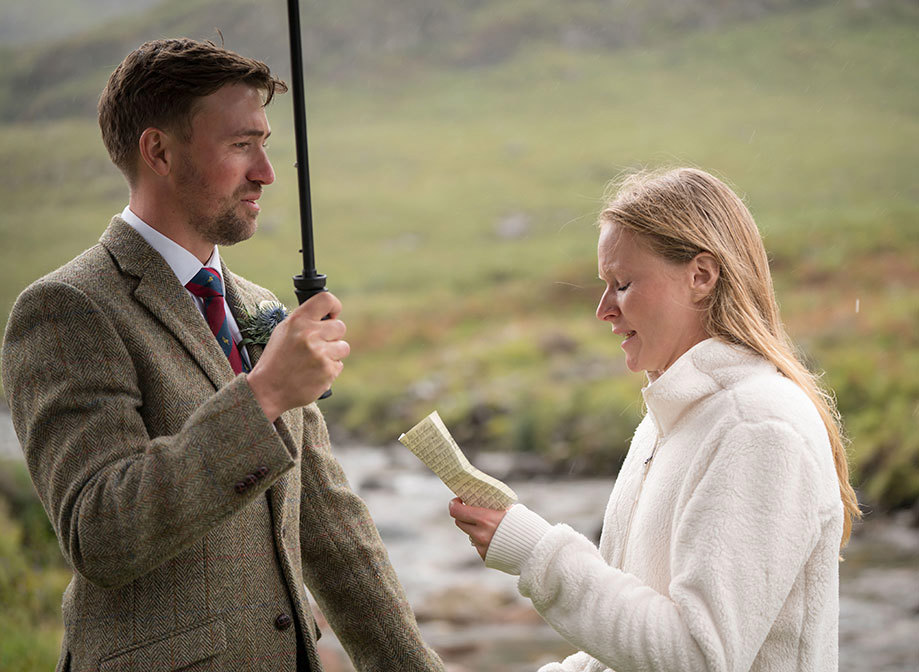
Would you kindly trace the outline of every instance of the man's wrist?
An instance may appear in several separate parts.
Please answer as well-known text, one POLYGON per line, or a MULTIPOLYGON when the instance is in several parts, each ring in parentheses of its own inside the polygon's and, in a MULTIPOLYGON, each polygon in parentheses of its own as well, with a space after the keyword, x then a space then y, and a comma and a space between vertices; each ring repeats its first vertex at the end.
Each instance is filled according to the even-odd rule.
POLYGON ((247 382, 256 400, 269 422, 275 422, 280 416, 283 411, 276 399, 271 386, 265 384, 259 371, 256 369, 246 374, 247 382))

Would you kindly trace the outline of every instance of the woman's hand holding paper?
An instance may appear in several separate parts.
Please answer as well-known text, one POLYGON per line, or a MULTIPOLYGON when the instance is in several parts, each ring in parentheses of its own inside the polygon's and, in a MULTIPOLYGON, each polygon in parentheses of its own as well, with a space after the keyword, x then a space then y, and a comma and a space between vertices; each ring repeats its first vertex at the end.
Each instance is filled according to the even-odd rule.
POLYGON ((462 531, 468 535, 472 544, 484 561, 493 537, 497 528, 502 521, 507 512, 485 508, 469 506, 463 503, 458 496, 449 503, 449 513, 455 519, 455 523, 462 531))

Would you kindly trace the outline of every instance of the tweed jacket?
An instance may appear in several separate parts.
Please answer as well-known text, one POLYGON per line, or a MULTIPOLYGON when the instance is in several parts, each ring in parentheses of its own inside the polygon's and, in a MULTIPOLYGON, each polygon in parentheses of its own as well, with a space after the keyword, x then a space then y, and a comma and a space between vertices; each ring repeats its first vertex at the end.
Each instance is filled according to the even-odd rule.
MULTIPOLYGON (((10 315, 2 352, 3 383, 31 476, 74 576, 63 597, 64 640, 58 670, 90 671, 243 670, 295 671, 298 631, 311 671, 322 670, 316 647, 317 632, 304 581, 359 671, 443 670, 442 662, 422 641, 413 615, 365 504, 353 492, 332 453, 324 421, 315 404, 286 412, 274 425, 268 421, 249 388, 245 374, 235 375, 200 312, 165 261, 122 219, 115 217, 96 246, 24 290, 10 315)), ((236 315, 273 295, 222 267, 227 302, 236 315)), ((261 353, 260 346, 248 346, 253 366, 261 353)))

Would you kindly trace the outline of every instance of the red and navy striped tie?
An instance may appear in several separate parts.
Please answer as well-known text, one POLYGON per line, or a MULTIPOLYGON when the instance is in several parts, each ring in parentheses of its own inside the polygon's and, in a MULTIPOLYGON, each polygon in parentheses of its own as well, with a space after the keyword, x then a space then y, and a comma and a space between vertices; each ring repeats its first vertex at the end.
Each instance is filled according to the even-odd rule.
POLYGON ((203 299, 204 314, 211 330, 229 360, 233 371, 237 374, 248 370, 242 359, 238 348, 231 335, 227 322, 222 280, 219 272, 212 268, 204 267, 184 286, 194 295, 203 299))

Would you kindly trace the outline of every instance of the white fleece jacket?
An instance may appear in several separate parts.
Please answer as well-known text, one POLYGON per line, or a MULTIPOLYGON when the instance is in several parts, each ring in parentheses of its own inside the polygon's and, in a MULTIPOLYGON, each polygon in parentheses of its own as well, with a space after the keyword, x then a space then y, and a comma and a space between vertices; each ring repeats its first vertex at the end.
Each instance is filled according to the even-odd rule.
POLYGON ((486 557, 486 565, 520 576, 518 586, 547 622, 580 651, 561 663, 546 664, 539 672, 728 671, 793 672, 837 670, 838 649, 838 556, 843 524, 843 511, 828 437, 816 409, 800 388, 778 373, 772 365, 748 349, 709 339, 690 349, 643 392, 648 412, 636 431, 607 506, 599 549, 565 524, 552 526, 522 505, 512 507, 497 530, 486 557))

